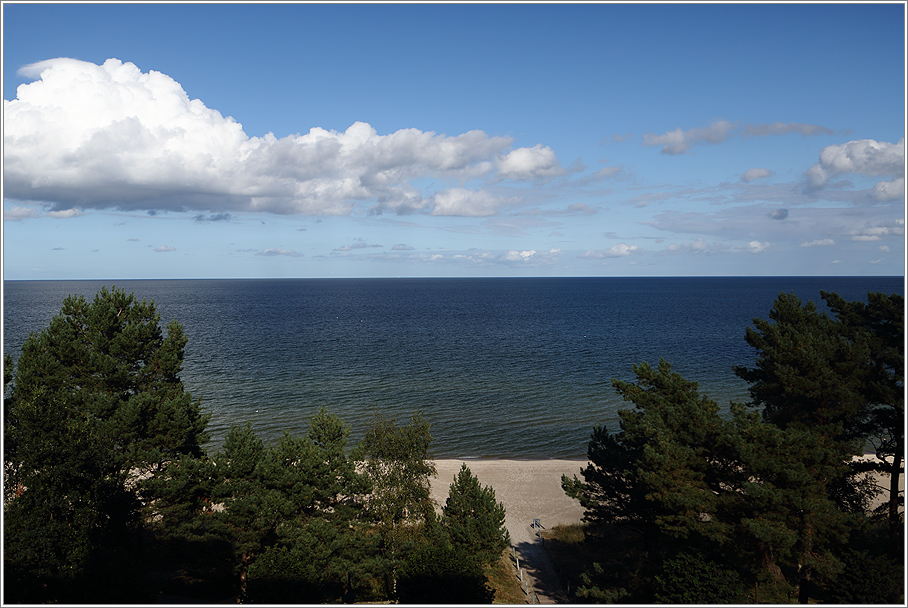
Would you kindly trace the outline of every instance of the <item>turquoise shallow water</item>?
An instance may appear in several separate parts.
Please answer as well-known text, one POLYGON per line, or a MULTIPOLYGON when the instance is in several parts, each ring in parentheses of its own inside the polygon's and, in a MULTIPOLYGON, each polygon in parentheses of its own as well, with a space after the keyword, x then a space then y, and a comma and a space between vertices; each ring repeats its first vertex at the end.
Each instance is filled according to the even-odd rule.
POLYGON ((632 364, 644 361, 656 364, 661 356, 720 404, 747 399, 746 385, 731 372, 734 365, 753 365, 754 353, 743 338, 752 317, 767 317, 777 294, 788 291, 822 305, 819 290, 834 291, 849 299, 865 299, 868 290, 903 294, 902 277, 714 277, 708 278, 384 279, 155 280, 140 281, 8 281, 4 283, 4 351, 16 354, 29 332, 43 330, 68 294, 78 293, 90 298, 104 285, 113 285, 155 302, 164 321, 179 319, 189 336, 183 378, 188 390, 203 399, 203 407, 212 413, 210 450, 218 449, 230 424, 250 422, 267 441, 285 432, 304 433, 311 415, 323 404, 352 427, 354 438, 360 437, 374 407, 404 422, 415 409, 421 409, 431 423, 435 458, 583 458, 593 424, 617 428, 617 410, 625 405, 611 388, 611 378, 633 379, 632 364))

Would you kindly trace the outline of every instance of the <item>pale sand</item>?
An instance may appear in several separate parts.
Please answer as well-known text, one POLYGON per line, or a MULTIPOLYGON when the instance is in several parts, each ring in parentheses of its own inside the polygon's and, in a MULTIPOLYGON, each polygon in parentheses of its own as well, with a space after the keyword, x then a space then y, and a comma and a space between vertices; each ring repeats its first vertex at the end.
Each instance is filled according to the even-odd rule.
POLYGON ((566 496, 561 487, 562 474, 581 477, 580 470, 588 464, 584 460, 513 460, 477 459, 473 460, 435 460, 437 475, 431 486, 431 495, 440 509, 445 503, 451 483, 464 463, 483 486, 493 487, 497 501, 503 503, 506 511, 505 525, 509 532, 512 546, 516 548, 530 583, 531 589, 535 590, 541 603, 551 603, 565 599, 560 596, 553 568, 532 525, 539 518, 541 527, 550 528, 557 524, 579 523, 584 513, 578 502, 566 496))
POLYGON ((588 464, 583 460, 516 460, 476 459, 472 460, 435 460, 437 475, 431 487, 432 497, 440 507, 444 505, 451 483, 464 463, 483 486, 492 486, 496 495, 496 500, 504 504, 506 511, 506 525, 512 537, 519 536, 523 527, 529 530, 534 518, 540 519, 543 526, 548 527, 561 523, 578 523, 584 513, 578 502, 566 496, 561 487, 561 474, 581 477, 580 470, 588 464))

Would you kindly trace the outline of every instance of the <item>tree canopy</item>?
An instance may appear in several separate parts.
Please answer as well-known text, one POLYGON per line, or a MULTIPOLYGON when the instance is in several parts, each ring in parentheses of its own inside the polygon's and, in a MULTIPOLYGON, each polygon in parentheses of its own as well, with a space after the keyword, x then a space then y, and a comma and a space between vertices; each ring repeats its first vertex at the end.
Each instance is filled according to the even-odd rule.
POLYGON ((207 421, 198 401, 185 391, 180 378, 186 337, 177 321, 169 323, 165 337, 154 305, 121 290, 103 288, 91 303, 76 295, 65 299, 61 311, 45 330, 28 336, 12 374, 12 360, 6 359, 5 382, 4 470, 7 505, 5 512, 5 567, 25 594, 35 585, 60 589, 58 599, 81 598, 80 593, 103 594, 118 587, 110 584, 103 590, 91 584, 93 571, 121 567, 130 560, 123 558, 139 524, 139 502, 134 490, 148 474, 183 454, 201 455, 207 421))
MULTIPOLYGON (((757 351, 754 368, 736 367, 735 372, 750 384, 751 403, 733 404, 724 412, 708 397, 699 395, 697 384, 680 377, 664 359, 655 369, 645 363, 634 366, 635 382, 612 380, 615 391, 635 407, 620 410, 618 432, 595 426, 588 447, 589 465, 581 471, 583 479, 563 477, 562 488, 583 505, 591 543, 603 542, 607 529, 633 530, 644 542, 642 580, 660 581, 662 597, 678 597, 678 580, 716 570, 715 563, 733 563, 735 572, 723 572, 724 581, 753 581, 755 597, 782 599, 793 589, 805 603, 818 581, 833 581, 847 566, 845 548, 870 525, 868 505, 876 490, 852 459, 869 441, 883 464, 875 469, 892 474, 894 492, 887 506, 892 536, 901 532, 898 488, 903 440, 903 326, 901 297, 869 294, 867 305, 824 293, 835 318, 790 294, 779 294, 767 320, 757 319, 744 337, 757 351)), ((580 595, 608 600, 622 597, 642 601, 658 600, 639 586, 636 592, 618 588, 595 562, 580 595)), ((726 587, 713 590, 735 598, 741 589, 726 587)))

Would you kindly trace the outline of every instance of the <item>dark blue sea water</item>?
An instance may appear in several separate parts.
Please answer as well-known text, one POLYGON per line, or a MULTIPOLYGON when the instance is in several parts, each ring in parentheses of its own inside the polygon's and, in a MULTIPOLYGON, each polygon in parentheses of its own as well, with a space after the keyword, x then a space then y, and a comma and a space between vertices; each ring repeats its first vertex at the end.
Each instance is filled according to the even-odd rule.
POLYGON ((661 356, 720 404, 747 400, 747 386, 731 372, 734 365, 754 365, 754 352, 743 337, 754 316, 766 318, 779 292, 790 292, 824 307, 819 290, 833 291, 850 300, 865 300, 868 290, 903 294, 903 277, 736 277, 724 278, 304 279, 218 280, 4 281, 4 351, 16 356, 27 334, 45 328, 68 294, 81 294, 90 300, 102 285, 116 285, 156 304, 164 322, 177 318, 189 336, 183 378, 186 386, 212 414, 210 450, 218 450, 230 424, 250 422, 264 440, 276 439, 282 432, 305 433, 309 417, 323 404, 349 424, 358 440, 375 407, 402 422, 420 408, 432 424, 434 457, 583 458, 593 425, 602 424, 617 430, 617 410, 626 406, 611 388, 611 378, 633 380, 632 365, 644 361, 656 364, 661 356))

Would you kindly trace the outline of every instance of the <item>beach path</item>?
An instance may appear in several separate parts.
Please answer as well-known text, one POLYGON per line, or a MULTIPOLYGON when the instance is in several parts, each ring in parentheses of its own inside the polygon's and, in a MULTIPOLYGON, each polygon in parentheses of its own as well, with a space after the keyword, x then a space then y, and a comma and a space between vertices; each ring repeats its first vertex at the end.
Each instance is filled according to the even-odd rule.
POLYGON ((539 603, 553 603, 565 601, 554 567, 533 525, 538 518, 542 527, 549 528, 557 524, 579 523, 584 512, 577 501, 566 496, 561 487, 561 478, 563 474, 580 476, 580 470, 588 463, 577 460, 514 460, 476 459, 472 460, 436 460, 437 477, 432 481, 431 494, 439 507, 444 505, 451 483, 464 463, 483 486, 490 486, 494 489, 497 501, 502 502, 506 510, 505 524, 510 534, 512 547, 516 549, 521 568, 525 568, 531 590, 535 590, 539 603))

